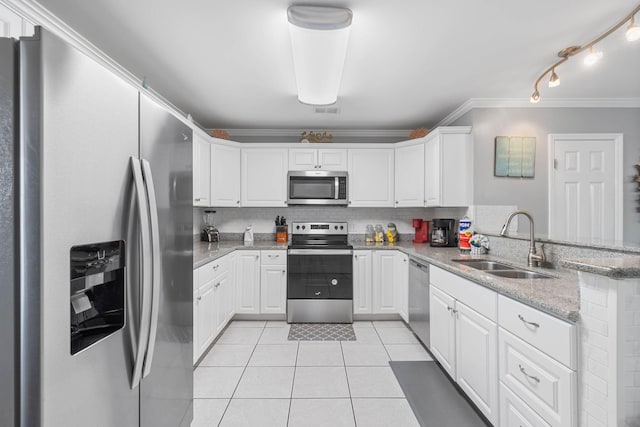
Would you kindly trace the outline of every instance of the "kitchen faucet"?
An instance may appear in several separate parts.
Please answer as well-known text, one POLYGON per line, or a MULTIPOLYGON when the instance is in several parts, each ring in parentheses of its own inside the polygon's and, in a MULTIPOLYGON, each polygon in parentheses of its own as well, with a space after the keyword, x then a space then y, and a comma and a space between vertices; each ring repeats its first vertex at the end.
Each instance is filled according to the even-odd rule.
POLYGON ((509 215, 507 219, 500 232, 500 236, 508 236, 508 228, 513 217, 520 214, 525 216, 529 219, 530 225, 530 246, 528 255, 527 259, 529 267, 537 267, 545 261, 545 257, 542 246, 540 255, 537 252, 534 239, 534 221, 531 215, 527 211, 523 210, 516 210, 509 215))

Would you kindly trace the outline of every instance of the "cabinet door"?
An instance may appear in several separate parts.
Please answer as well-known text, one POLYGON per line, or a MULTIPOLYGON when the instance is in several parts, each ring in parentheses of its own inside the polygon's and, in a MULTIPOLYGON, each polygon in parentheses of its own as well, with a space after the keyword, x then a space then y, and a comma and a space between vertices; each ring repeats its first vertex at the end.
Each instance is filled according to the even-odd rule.
POLYGON ((260 310, 261 313, 285 313, 286 301, 286 266, 282 265, 269 265, 261 267, 260 294, 260 301, 261 299, 260 310))
POLYGON ((236 313, 242 313, 259 314, 260 310, 260 251, 238 251, 236 258, 235 282, 236 294, 236 313))
POLYGON ((251 148, 241 150, 242 159, 241 174, 241 205, 248 207, 281 207, 286 206, 286 177, 288 165, 288 149, 273 149, 251 148))
POLYGON ((194 206, 210 206, 211 158, 210 143, 194 132, 193 139, 193 194, 194 206))
POLYGON ((395 149, 395 207, 422 207, 425 203, 424 183, 425 163, 424 144, 421 143, 417 145, 406 146, 395 149))
POLYGON ((440 193, 441 195, 440 186, 440 136, 436 136, 425 143, 425 161, 424 159, 425 181, 424 185, 425 193, 425 206, 440 206, 441 204, 440 193))
POLYGON ((353 302, 354 314, 372 313, 372 251, 368 250, 355 250, 353 261, 353 302))
POLYGON ((472 178, 473 170, 471 136, 467 131, 459 133, 446 133, 440 136, 442 142, 440 147, 441 153, 440 175, 441 183, 441 205, 449 207, 462 206, 468 206, 472 203, 473 185, 472 178))
POLYGON ((395 286, 397 266, 396 265, 396 257, 397 251, 388 250, 386 251, 374 251, 373 258, 374 273, 373 282, 373 313, 392 313, 397 314, 398 310, 397 303, 399 299, 397 295, 397 290, 395 286))
POLYGON ((230 276, 229 272, 225 272, 214 280, 214 303, 215 335, 222 331, 229 319, 228 301, 229 299, 228 294, 231 289, 230 276))
POLYGON ((431 352, 441 364, 441 365, 449 374, 454 380, 456 377, 455 370, 456 368, 455 361, 455 320, 452 310, 454 309, 455 301, 452 297, 430 284, 430 334, 431 352))
POLYGON ((349 196, 349 206, 354 207, 394 207, 394 149, 348 149, 349 196))
POLYGON ((456 300, 455 312, 456 324, 456 365, 457 383, 467 395, 477 406, 492 424, 497 424, 498 418, 498 381, 497 324, 456 300))
POLYGON ((211 179, 210 183, 211 189, 211 206, 218 207, 240 207, 240 149, 238 148, 213 143, 211 146, 211 179))
POLYGON ((198 304, 198 354, 203 354, 214 339, 215 333, 214 299, 213 282, 211 281, 199 287, 197 300, 198 304))
POLYGON ((398 300, 396 305, 399 313, 405 322, 409 322, 408 315, 408 271, 409 259, 407 255, 397 251, 395 261, 395 278, 396 276, 395 286, 397 293, 398 300))
POLYGON ((338 171, 347 171, 347 149, 318 149, 318 163, 319 169, 325 170, 338 171))
POLYGON ((318 151, 317 149, 307 148, 297 148, 293 149, 289 149, 288 155, 289 157, 289 170, 308 170, 317 169, 318 163, 317 155, 318 151))

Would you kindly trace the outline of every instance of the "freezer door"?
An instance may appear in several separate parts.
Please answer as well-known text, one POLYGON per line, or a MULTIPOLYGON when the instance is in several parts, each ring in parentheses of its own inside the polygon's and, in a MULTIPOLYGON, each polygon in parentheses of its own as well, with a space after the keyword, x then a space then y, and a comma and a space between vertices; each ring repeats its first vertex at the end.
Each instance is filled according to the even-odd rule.
POLYGON ((140 156, 145 172, 145 166, 151 171, 145 173, 145 180, 154 191, 159 234, 159 253, 154 256, 154 269, 155 304, 151 312, 158 316, 152 319, 149 347, 145 360, 144 376, 141 383, 141 427, 175 427, 190 424, 192 417, 193 373, 192 341, 193 273, 192 146, 192 130, 145 95, 140 94, 140 156))
POLYGON ((15 39, 0 38, 0 219, 0 275, 2 282, 0 289, 0 346, 0 426, 13 426, 17 420, 15 410, 16 397, 15 392, 17 368, 16 352, 17 340, 17 312, 15 304, 17 277, 15 252, 16 236, 15 232, 16 206, 15 160, 16 156, 16 114, 17 103, 13 102, 17 94, 17 75, 16 71, 17 53, 15 39))
MULTIPOLYGON (((136 90, 97 63, 46 31, 42 31, 41 36, 21 42, 21 127, 24 131, 21 137, 20 165, 23 169, 20 178, 21 210, 20 263, 22 323, 22 376, 24 381, 21 401, 22 425, 61 426, 137 426, 139 421, 139 389, 130 389, 133 353, 128 326, 136 322, 134 317, 126 315, 125 327, 72 355, 70 332, 70 309, 80 312, 96 304, 97 298, 71 309, 71 247, 101 242, 124 241, 124 251, 128 255, 125 269, 130 278, 126 284, 127 288, 139 286, 137 279, 137 238, 130 238, 127 232, 132 186, 129 157, 138 155, 138 95, 136 90)), ((102 252, 98 257, 107 260, 102 252)))

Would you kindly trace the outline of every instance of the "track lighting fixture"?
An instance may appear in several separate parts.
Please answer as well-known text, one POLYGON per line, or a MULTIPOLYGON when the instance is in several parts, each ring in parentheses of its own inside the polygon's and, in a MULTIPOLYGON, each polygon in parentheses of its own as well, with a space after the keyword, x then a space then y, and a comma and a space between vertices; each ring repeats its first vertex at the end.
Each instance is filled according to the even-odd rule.
POLYGON ((534 90, 530 98, 530 103, 538 103, 541 97, 539 90, 539 82, 550 73, 549 87, 555 87, 560 84, 560 80, 556 72, 557 67, 567 61, 572 57, 588 49, 589 51, 584 60, 584 65, 591 66, 597 63, 603 56, 603 52, 595 49, 594 46, 620 28, 626 23, 630 22, 625 34, 627 40, 631 42, 640 40, 640 26, 636 25, 634 17, 640 10, 640 5, 638 5, 627 15, 612 27, 608 30, 584 45, 580 46, 570 46, 557 53, 560 59, 545 70, 537 79, 534 84, 534 90))

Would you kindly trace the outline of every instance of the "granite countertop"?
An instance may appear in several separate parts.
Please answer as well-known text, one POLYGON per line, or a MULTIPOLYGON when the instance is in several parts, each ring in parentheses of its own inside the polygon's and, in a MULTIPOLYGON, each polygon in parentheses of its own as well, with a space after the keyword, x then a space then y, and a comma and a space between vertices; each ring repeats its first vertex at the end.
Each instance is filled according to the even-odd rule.
POLYGON ((636 278, 640 278, 640 256, 638 257, 625 257, 603 258, 589 258, 565 259, 560 261, 560 265, 563 267, 576 270, 605 276, 616 279, 636 278))
MULTIPOLYGON (((460 276, 560 318, 573 322, 578 321, 579 311, 579 291, 578 276, 575 271, 531 268, 524 265, 485 255, 472 257, 498 261, 519 268, 540 272, 555 277, 551 279, 511 279, 498 277, 453 261, 454 259, 473 258, 469 255, 462 255, 457 248, 432 247, 428 244, 414 244, 410 242, 400 242, 393 244, 367 244, 360 240, 350 241, 354 249, 381 250, 399 250, 413 258, 436 266, 460 276)), ((286 250, 287 244, 270 241, 257 241, 251 246, 245 246, 239 241, 225 241, 211 244, 204 242, 194 242, 194 269, 236 250, 286 250)))

